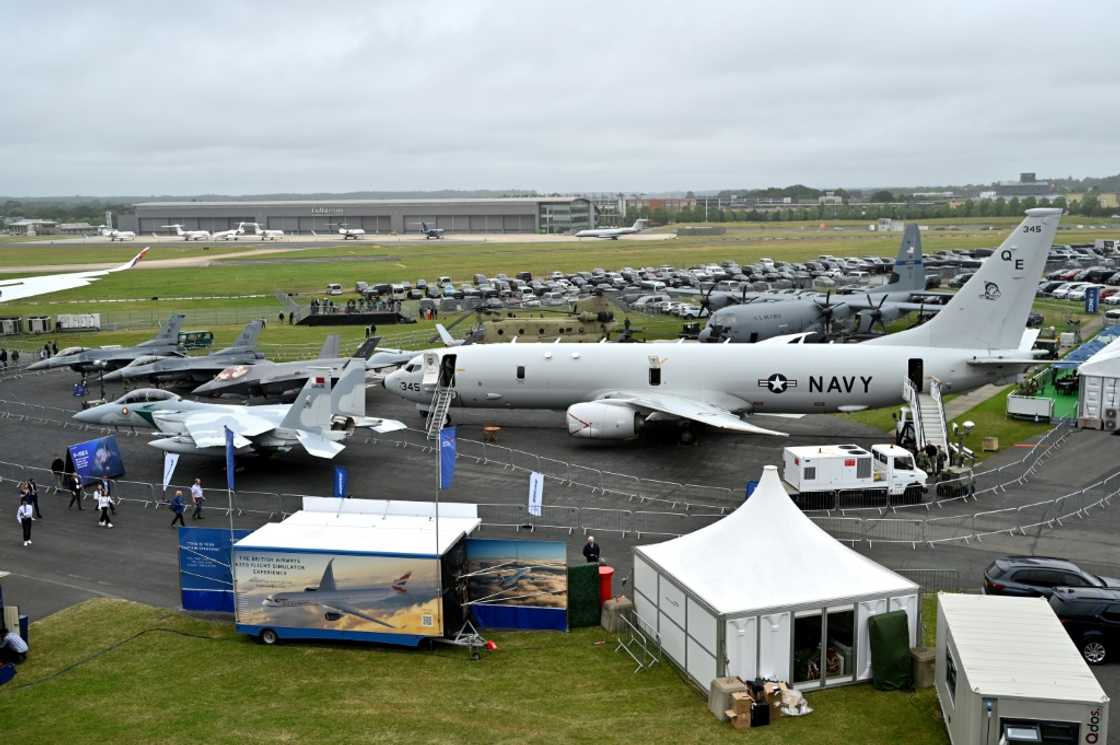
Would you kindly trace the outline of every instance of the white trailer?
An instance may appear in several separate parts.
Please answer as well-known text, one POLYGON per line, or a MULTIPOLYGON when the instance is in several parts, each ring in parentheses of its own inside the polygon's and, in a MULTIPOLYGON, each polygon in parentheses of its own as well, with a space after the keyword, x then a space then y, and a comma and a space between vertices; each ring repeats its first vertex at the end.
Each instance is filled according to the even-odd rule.
POLYGON ((1049 422, 1053 415, 1054 402, 1051 398, 1010 394, 1007 397, 1006 412, 1009 417, 1049 422))
POLYGON ((880 444, 873 445, 870 450, 855 444, 789 447, 783 450, 783 479, 793 490, 790 495, 800 507, 814 509, 839 507, 845 502, 857 501, 861 503, 877 500, 887 503, 891 498, 908 498, 920 502, 924 497, 928 474, 916 467, 913 455, 907 450, 896 445, 880 444))
POLYGON ((935 678, 936 692, 952 745, 1014 745, 1018 743, 1070 743, 1107 745, 1109 699, 1045 599, 940 593, 938 597, 935 678))

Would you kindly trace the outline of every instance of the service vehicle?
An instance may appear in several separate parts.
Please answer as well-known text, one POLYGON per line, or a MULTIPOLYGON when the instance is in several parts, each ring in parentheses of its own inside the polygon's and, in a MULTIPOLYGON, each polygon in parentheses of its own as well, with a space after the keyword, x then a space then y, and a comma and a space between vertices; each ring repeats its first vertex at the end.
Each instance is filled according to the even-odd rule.
POLYGON ((896 445, 884 444, 872 445, 870 449, 854 444, 785 447, 783 451, 783 479, 792 490, 790 495, 802 509, 831 509, 847 506, 887 505, 903 502, 919 502, 924 501, 928 474, 915 466, 914 456, 906 449, 896 445))

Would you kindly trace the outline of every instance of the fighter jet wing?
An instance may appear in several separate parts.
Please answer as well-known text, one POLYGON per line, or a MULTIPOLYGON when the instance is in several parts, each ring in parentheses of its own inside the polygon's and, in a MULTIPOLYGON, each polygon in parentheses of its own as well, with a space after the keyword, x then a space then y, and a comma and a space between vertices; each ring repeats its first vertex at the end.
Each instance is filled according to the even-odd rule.
POLYGON ((355 616, 379 625, 392 629, 396 629, 396 627, 381 620, 373 617, 356 609, 347 607, 340 604, 332 605, 321 605, 321 607, 327 610, 350 615, 355 616))
MULTIPOLYGON (((234 433, 234 446, 239 448, 252 444, 248 438, 263 434, 276 428, 276 422, 251 413, 202 412, 194 414, 189 414, 182 418, 182 424, 199 448, 225 446, 225 428, 227 427, 234 433)), ((155 417, 158 426, 160 417, 158 413, 155 417)))
POLYGON ((640 409, 644 409, 694 421, 721 429, 738 432, 786 437, 786 433, 767 429, 748 423, 729 411, 708 403, 673 395, 644 393, 636 394, 622 392, 607 398, 599 399, 599 403, 616 404, 623 404, 640 409))
POLYGON ((145 248, 129 261, 109 269, 11 279, 0 282, 0 302, 10 301, 87 286, 98 278, 108 274, 133 268, 150 249, 145 248))
POLYGON ((308 453, 316 457, 332 459, 345 449, 343 445, 312 431, 297 429, 296 436, 300 443, 308 453))
POLYGON ((408 425, 397 420, 377 418, 378 417, 355 417, 355 426, 357 427, 370 429, 380 434, 385 434, 406 429, 408 425))

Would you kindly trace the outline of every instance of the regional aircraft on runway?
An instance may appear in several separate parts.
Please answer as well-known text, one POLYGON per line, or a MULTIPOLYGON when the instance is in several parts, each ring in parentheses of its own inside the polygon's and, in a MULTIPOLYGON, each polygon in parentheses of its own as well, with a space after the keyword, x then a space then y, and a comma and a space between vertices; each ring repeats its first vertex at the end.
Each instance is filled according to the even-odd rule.
POLYGON ((98 228, 101 235, 110 239, 110 242, 132 240, 136 238, 136 233, 133 231, 122 231, 101 224, 98 228))
POLYGON ((785 435, 747 422, 747 414, 797 414, 855 411, 901 403, 907 379, 925 390, 935 376, 946 390, 960 392, 1009 379, 1036 362, 1030 350, 1033 335, 1024 328, 1062 212, 1056 208, 1035 208, 938 314, 924 325, 857 344, 804 344, 805 333, 781 336, 751 345, 662 343, 633 344, 519 343, 468 346, 427 351, 384 380, 386 388, 428 408, 441 370, 454 369, 455 404, 464 407, 566 409, 569 434, 585 438, 624 439, 636 436, 646 422, 664 419, 700 423, 735 432, 785 435))
POLYGON ((422 221, 420 224, 421 228, 421 233, 424 234, 426 239, 441 239, 446 231, 445 229, 434 227, 429 227, 427 223, 422 221))
POLYGON ((648 224, 648 220, 644 219, 637 219, 631 227, 586 229, 578 231, 574 236, 578 238, 593 238, 617 240, 620 236, 625 235, 638 233, 645 229, 648 224))
POLYGON ((22 278, 0 280, 0 303, 87 286, 100 277, 110 274, 131 269, 137 265, 150 249, 146 247, 129 261, 116 267, 109 269, 60 274, 44 275, 22 278))
POLYGON ((366 231, 362 228, 354 228, 344 224, 340 224, 337 230, 338 234, 342 236, 344 240, 356 240, 366 236, 366 231))
POLYGON ((160 226, 164 228, 174 228, 177 236, 184 238, 185 241, 195 241, 210 240, 212 236, 209 230, 184 230, 181 224, 171 224, 160 226))
POLYGON ((149 355, 139 357, 123 367, 104 376, 104 382, 145 380, 151 383, 168 382, 191 382, 196 385, 209 380, 226 368, 236 365, 251 365, 265 357, 257 348, 257 341, 264 324, 263 320, 255 320, 248 324, 231 346, 211 352, 205 355, 192 357, 149 355))
POLYGON ((286 453, 298 445, 315 457, 332 458, 344 449, 343 441, 357 428, 367 428, 380 433, 399 431, 407 426, 399 421, 366 416, 364 365, 355 359, 344 369, 337 385, 332 389, 329 370, 312 372, 294 403, 257 406, 230 405, 191 401, 157 389, 141 389, 133 391, 113 402, 99 405, 74 414, 73 418, 83 423, 111 426, 153 427, 166 436, 149 442, 151 446, 172 453, 222 456, 225 452, 225 427, 234 433, 234 447, 261 453, 286 453))
POLYGON ((387 585, 341 589, 337 587, 333 573, 333 558, 328 563, 317 588, 307 588, 301 592, 281 592, 270 595, 261 602, 263 606, 269 608, 283 608, 316 606, 322 608, 326 621, 338 621, 344 615, 351 615, 388 628, 397 628, 369 613, 368 608, 407 592, 407 585, 412 573, 407 572, 387 585))

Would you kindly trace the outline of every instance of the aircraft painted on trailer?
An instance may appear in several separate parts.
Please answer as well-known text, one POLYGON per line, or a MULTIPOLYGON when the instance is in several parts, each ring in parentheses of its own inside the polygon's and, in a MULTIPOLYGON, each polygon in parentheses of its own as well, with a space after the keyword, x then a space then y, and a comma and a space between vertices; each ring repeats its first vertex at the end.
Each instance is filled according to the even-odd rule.
POLYGON ((885 332, 885 325, 910 312, 918 312, 924 315, 937 312, 948 295, 931 296, 925 295, 926 283, 920 233, 917 224, 908 224, 905 229, 890 279, 882 286, 862 292, 797 293, 710 292, 704 299, 704 306, 713 310, 699 336, 700 341, 758 342, 777 335, 806 332, 830 333, 837 322, 855 319, 855 330, 870 333, 876 324, 885 332), (930 303, 911 301, 916 297, 930 297, 930 303))
POLYGON ((106 275, 131 269, 137 265, 149 251, 149 248, 144 248, 128 262, 109 269, 8 279, 0 280, 0 302, 7 302, 86 286, 106 275))
POLYGON ((210 380, 222 370, 235 365, 251 365, 264 358, 263 354, 257 350, 257 341, 264 324, 261 320, 249 322, 231 346, 200 356, 189 357, 152 355, 139 357, 128 364, 103 376, 106 382, 144 380, 150 383, 169 382, 177 383, 186 382, 197 384, 210 380))
POLYGON ((609 228, 601 228, 581 230, 575 233, 575 238, 587 238, 610 239, 615 240, 624 235, 635 234, 640 232, 646 228, 648 224, 648 220, 644 219, 637 219, 631 227, 609 228))
POLYGON ((161 356, 185 357, 185 351, 179 341, 179 331, 185 316, 181 314, 173 314, 153 339, 129 347, 113 346, 94 348, 72 347, 61 350, 53 356, 33 363, 27 369, 31 371, 54 369, 66 367, 83 374, 99 371, 109 372, 123 367, 140 357, 161 356))
POLYGON ((584 438, 623 439, 636 436, 647 422, 669 419, 685 424, 698 423, 735 432, 784 435, 747 421, 748 414, 796 414, 854 411, 900 403, 907 379, 924 389, 934 376, 950 391, 966 391, 988 383, 1003 382, 1036 363, 1030 350, 1032 333, 1025 331, 1026 320, 1063 210, 1056 208, 1035 208, 938 314, 924 325, 857 344, 803 344, 805 334, 780 336, 752 345, 660 343, 634 345, 545 343, 472 346, 427 351, 383 380, 388 389, 428 409, 437 380, 453 369, 455 404, 464 407, 566 409, 569 434, 584 438))
POLYGON ((338 589, 334 578, 332 558, 328 563, 318 586, 306 589, 302 592, 281 592, 270 595, 261 602, 263 606, 269 608, 320 607, 327 621, 339 621, 343 615, 354 616, 391 629, 395 627, 372 614, 379 611, 370 611, 371 607, 407 592, 407 585, 412 573, 407 572, 387 585, 338 589))
POLYGON ((445 229, 432 226, 430 227, 427 223, 422 221, 420 224, 421 228, 421 234, 425 235, 426 240, 429 239, 441 239, 446 231, 445 229))
POLYGON ((174 225, 160 225, 160 227, 174 227, 176 235, 185 241, 207 241, 212 239, 211 231, 187 231, 183 230, 183 225, 176 224, 174 225))
POLYGON ((344 449, 343 442, 358 428, 367 428, 382 434, 406 428, 400 421, 366 416, 364 368, 360 361, 354 360, 344 370, 336 387, 331 387, 329 370, 312 371, 294 403, 257 406, 234 405, 192 401, 158 389, 137 389, 112 402, 89 408, 73 415, 77 421, 96 425, 153 428, 165 437, 150 441, 150 445, 167 452, 196 455, 222 456, 225 452, 225 427, 234 433, 234 447, 264 454, 287 453, 298 445, 315 457, 332 458, 344 449))

